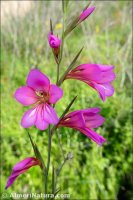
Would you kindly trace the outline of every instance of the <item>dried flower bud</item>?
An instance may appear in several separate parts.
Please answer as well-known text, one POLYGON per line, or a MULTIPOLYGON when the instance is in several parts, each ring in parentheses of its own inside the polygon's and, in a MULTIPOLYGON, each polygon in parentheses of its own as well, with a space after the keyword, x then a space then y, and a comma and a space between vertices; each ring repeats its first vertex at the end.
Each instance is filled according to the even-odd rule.
POLYGON ((73 153, 71 152, 70 151, 67 155, 66 159, 68 159, 68 160, 73 158, 73 153))

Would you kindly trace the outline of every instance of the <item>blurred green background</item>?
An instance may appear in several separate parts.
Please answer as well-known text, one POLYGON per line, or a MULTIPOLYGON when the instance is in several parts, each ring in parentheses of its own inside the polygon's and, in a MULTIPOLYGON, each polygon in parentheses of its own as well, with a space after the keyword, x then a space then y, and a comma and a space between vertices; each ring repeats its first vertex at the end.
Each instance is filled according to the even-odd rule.
MULTIPOLYGON (((101 107, 101 113, 106 120, 103 126, 97 129, 97 132, 104 136, 108 140, 101 148, 82 134, 71 129, 64 128, 60 129, 60 138, 65 155, 69 152, 73 152, 73 158, 65 164, 59 180, 58 185, 61 189, 60 193, 70 193, 70 199, 103 200, 129 200, 133 199, 132 188, 132 159, 131 152, 132 148, 131 127, 131 117, 132 113, 131 106, 131 88, 132 80, 131 65, 132 51, 131 47, 132 37, 131 22, 132 10, 131 1, 99 1, 94 3, 96 9, 94 13, 85 21, 66 39, 63 60, 61 64, 61 75, 83 45, 85 48, 78 60, 77 65, 88 62, 114 65, 117 78, 113 84, 115 88, 115 94, 103 103, 96 92, 85 84, 81 82, 72 80, 65 81, 62 86, 64 92, 64 96, 55 107, 59 117, 73 97, 77 94, 78 98, 70 110, 82 109, 90 107, 101 107)), ((34 155, 27 133, 20 125, 20 121, 23 114, 28 108, 24 108, 14 99, 13 95, 16 89, 25 84, 27 75, 30 69, 36 67, 50 77, 52 83, 56 82, 56 65, 51 50, 48 45, 47 39, 47 35, 49 31, 49 20, 52 19, 54 26, 54 32, 61 37, 62 25, 62 8, 61 1, 32 1, 29 10, 21 14, 22 7, 17 8, 17 12, 13 9, 10 15, 6 12, 2 20, 1 39, 1 52, 2 84, 1 88, 2 94, 2 124, 1 122, 2 130, 1 138, 2 146, 2 176, 1 174, 2 181, 1 188, 3 194, 5 185, 14 164, 27 157, 34 155)), ((20 193, 43 192, 43 184, 41 174, 39 167, 33 167, 24 174, 20 175, 14 183, 6 192, 10 194, 13 192, 20 193)), ((33 126, 29 130, 33 139, 37 144, 43 156, 44 160, 47 160, 47 140, 48 142, 47 130, 39 134, 33 126)), ((52 147, 52 162, 56 168, 61 164, 63 159, 59 145, 56 133, 53 138, 52 147)), ((66 22, 66 24, 72 19, 75 14, 80 12, 88 2, 86 1, 70 1, 66 22)), ((8 1, 5 1, 3 5, 7 8, 8 1)), ((49 193, 51 193, 51 186, 49 182, 49 193)), ((50 168, 50 177, 52 173, 52 168, 50 168)), ((7 199, 13 199, 8 197, 7 199)))

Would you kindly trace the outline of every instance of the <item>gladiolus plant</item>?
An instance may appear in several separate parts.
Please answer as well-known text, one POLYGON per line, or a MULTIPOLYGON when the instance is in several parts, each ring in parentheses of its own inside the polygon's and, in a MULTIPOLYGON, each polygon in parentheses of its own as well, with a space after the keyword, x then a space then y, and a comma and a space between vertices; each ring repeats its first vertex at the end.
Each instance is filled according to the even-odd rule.
MULTIPOLYGON (((31 69, 28 74, 25 86, 21 86, 15 91, 14 96, 17 101, 24 106, 31 106, 30 109, 25 112, 21 120, 21 126, 26 129, 31 144, 34 151, 35 157, 28 157, 21 161, 20 161, 13 167, 12 172, 8 179, 6 186, 6 189, 12 185, 19 175, 26 172, 30 168, 34 166, 39 166, 43 176, 44 182, 45 194, 48 194, 48 190, 49 178, 48 180, 50 165, 51 167, 51 156, 52 138, 55 132, 63 127, 70 128, 75 130, 75 132, 79 132, 88 138, 88 143, 91 140, 100 146, 106 142, 106 140, 102 135, 102 133, 98 133, 92 130, 100 126, 104 123, 104 118, 100 114, 101 109, 97 107, 93 108, 81 108, 80 110, 76 110, 72 112, 69 111, 71 107, 74 103, 77 97, 77 96, 70 100, 69 105, 66 105, 66 108, 60 117, 56 114, 55 105, 64 95, 62 90, 61 85, 70 79, 78 80, 85 83, 92 88, 97 91, 102 101, 106 101, 106 97, 110 97, 114 94, 114 89, 112 85, 112 81, 116 78, 114 71, 113 73, 114 66, 110 65, 102 64, 83 63, 76 67, 74 66, 81 53, 83 48, 75 55, 73 60, 61 76, 60 72, 61 64, 63 58, 64 46, 65 39, 72 31, 92 14, 96 10, 94 6, 90 8, 90 2, 80 13, 79 15, 72 19, 68 25, 63 25, 62 36, 58 36, 54 34, 52 23, 52 19, 50 19, 50 29, 47 37, 49 47, 53 53, 55 61, 57 65, 56 80, 56 84, 51 84, 50 79, 42 72, 38 69, 31 69), (36 126, 37 131, 48 132, 47 136, 48 138, 48 148, 47 157, 43 158, 38 146, 33 140, 30 133, 28 128, 32 126, 36 126)), ((52 178, 52 183, 53 187, 51 188, 54 198, 59 191, 57 187, 58 177, 64 165, 67 160, 72 159, 72 153, 69 153, 64 157, 63 164, 56 170, 52 164, 53 173, 52 178)), ((62 0, 63 10, 63 18, 67 16, 67 9, 69 5, 69 0, 62 0)), ((66 21, 63 19, 63 23, 66 21)))

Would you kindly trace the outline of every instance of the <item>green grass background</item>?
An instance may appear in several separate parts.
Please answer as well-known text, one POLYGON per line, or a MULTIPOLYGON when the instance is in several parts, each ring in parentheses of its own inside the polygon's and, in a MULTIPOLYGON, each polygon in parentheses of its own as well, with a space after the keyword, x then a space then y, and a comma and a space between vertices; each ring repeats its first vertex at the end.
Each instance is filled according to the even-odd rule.
MULTIPOLYGON (((115 94, 103 103, 96 92, 84 83, 72 80, 65 81, 62 86, 64 92, 64 96, 55 107, 59 117, 63 111, 75 95, 79 96, 70 110, 82 109, 92 107, 101 107, 101 113, 106 119, 104 125, 96 130, 108 140, 102 147, 99 147, 82 134, 71 129, 64 128, 60 129, 60 137, 65 155, 69 152, 73 152, 73 159, 66 163, 59 179, 58 185, 61 189, 60 193, 70 193, 70 199, 105 200, 113 200, 117 199, 124 200, 131 200, 133 195, 131 191, 132 183, 132 160, 131 151, 132 147, 131 128, 131 85, 132 81, 131 66, 131 38, 132 34, 131 27, 131 17, 132 9, 130 1, 99 1, 95 3, 96 9, 94 13, 66 39, 65 44, 64 56, 61 65, 61 70, 60 75, 65 70, 81 47, 84 46, 85 48, 77 62, 77 65, 88 62, 114 65, 117 78, 113 84, 115 88, 115 94)), ((2 132, 1 137, 2 147, 1 157, 2 155, 1 192, 5 193, 4 187, 14 165, 21 160, 27 157, 34 155, 29 139, 25 130, 20 126, 20 122, 22 115, 28 108, 24 108, 14 99, 13 95, 16 89, 25 84, 26 78, 28 73, 31 68, 37 67, 50 78, 51 82, 55 84, 56 78, 56 65, 51 50, 48 45, 47 39, 47 35, 49 31, 49 19, 53 19, 53 24, 62 23, 62 19, 61 2, 57 1, 38 1, 24 17, 10 17, 2 27, 1 36, 1 69, 2 75, 1 94, 2 100, 1 104, 2 110, 2 132)), ((33 167, 24 174, 18 177, 14 184, 5 192, 10 193, 14 192, 19 193, 43 192, 43 183, 39 167, 33 167)), ((42 154, 45 162, 47 159, 47 130, 42 133, 38 134, 36 129, 33 127, 29 129, 33 139, 37 144, 39 149, 42 154)), ((53 136, 51 162, 57 168, 62 162, 63 158, 59 147, 57 134, 53 136)), ((70 1, 66 22, 67 23, 86 5, 87 1, 70 1)), ((62 29, 55 28, 55 33, 60 36, 62 29)), ((49 193, 51 193, 51 184, 49 179, 49 193)), ((52 168, 50 168, 50 177, 52 172, 52 168)))

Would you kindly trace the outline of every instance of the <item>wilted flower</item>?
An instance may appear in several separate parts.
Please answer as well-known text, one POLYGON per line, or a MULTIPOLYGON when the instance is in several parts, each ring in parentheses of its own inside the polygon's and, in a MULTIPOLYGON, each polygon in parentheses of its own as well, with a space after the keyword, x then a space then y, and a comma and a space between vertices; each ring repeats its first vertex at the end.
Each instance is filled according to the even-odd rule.
POLYGON ((5 188, 7 189, 10 185, 11 186, 16 179, 19 175, 25 172, 30 168, 33 166, 38 165, 40 165, 40 161, 37 159, 33 157, 29 157, 21 161, 14 166, 11 174, 10 177, 9 177, 5 188))
POLYGON ((80 14, 79 21, 80 22, 84 21, 93 11, 94 11, 95 7, 91 7, 86 9, 80 14))
POLYGON ((84 82, 99 92, 99 94, 102 100, 105 101, 106 97, 112 96, 114 92, 114 89, 112 85, 111 84, 112 81, 116 78, 115 73, 111 70, 113 70, 114 66, 110 66, 98 64, 84 64, 80 65, 69 72, 65 79, 76 79, 84 82))
POLYGON ((101 115, 97 114, 101 111, 100 110, 99 108, 91 108, 89 109, 79 110, 72 112, 68 114, 59 122, 58 127, 62 126, 72 128, 78 130, 85 135, 91 139, 98 144, 101 145, 106 141, 103 137, 92 130, 92 128, 96 128, 103 124, 104 120, 104 119, 101 115))
POLYGON ((37 69, 32 69, 34 70, 31 70, 28 76, 26 81, 27 85, 23 86, 16 90, 15 95, 16 100, 25 106, 33 105, 34 103, 34 107, 27 111, 24 115, 21 122, 21 125, 25 128, 35 125, 38 129, 43 130, 47 128, 49 124, 57 124, 58 122, 58 118, 56 113, 54 109, 50 104, 54 104, 55 103, 63 96, 63 92, 62 89, 53 84, 50 84, 50 81, 47 76, 42 73, 37 69))

